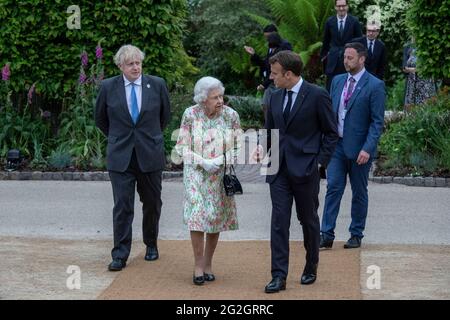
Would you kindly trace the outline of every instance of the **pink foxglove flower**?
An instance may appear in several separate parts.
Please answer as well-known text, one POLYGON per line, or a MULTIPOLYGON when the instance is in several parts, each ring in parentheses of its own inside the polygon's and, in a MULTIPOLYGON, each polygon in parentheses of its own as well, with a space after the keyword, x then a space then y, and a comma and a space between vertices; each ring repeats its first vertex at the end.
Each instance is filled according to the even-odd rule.
POLYGON ((9 80, 11 72, 10 71, 10 66, 8 62, 2 69, 2 80, 7 81, 9 80))
POLYGON ((30 105, 32 104, 32 100, 34 92, 35 92, 35 88, 36 84, 34 83, 30 88, 27 95, 28 99, 28 104, 30 105))
POLYGON ((96 58, 98 59, 102 59, 103 57, 103 53, 102 49, 100 45, 97 45, 96 50, 96 58))
POLYGON ((86 52, 87 51, 83 51, 81 55, 81 62, 83 67, 87 67, 88 63, 88 56, 86 52))

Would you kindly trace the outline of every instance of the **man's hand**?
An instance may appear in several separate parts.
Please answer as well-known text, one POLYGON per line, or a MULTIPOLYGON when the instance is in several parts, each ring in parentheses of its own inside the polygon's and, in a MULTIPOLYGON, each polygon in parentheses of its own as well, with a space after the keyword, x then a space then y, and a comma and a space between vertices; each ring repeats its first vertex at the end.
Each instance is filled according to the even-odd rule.
POLYGON ((259 163, 263 158, 263 153, 264 151, 262 146, 261 145, 257 145, 257 146, 252 153, 252 158, 255 162, 259 163))
POLYGON ((371 155, 363 150, 361 150, 356 161, 358 165, 366 164, 368 161, 371 155))
POLYGON ((255 53, 255 52, 254 48, 253 48, 249 46, 244 46, 245 51, 249 54, 252 55, 256 54, 255 53))
POLYGON ((320 179, 326 179, 326 167, 321 165, 320 163, 318 166, 318 168, 320 179))
POLYGON ((260 83, 257 87, 257 90, 260 91, 264 91, 265 89, 265 87, 261 84, 260 83))

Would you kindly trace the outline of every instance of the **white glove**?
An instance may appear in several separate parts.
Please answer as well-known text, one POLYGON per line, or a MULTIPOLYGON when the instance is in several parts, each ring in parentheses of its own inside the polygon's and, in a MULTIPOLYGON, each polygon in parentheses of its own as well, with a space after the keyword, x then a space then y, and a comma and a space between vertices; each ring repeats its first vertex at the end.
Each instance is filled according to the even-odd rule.
POLYGON ((211 173, 215 172, 220 168, 219 165, 218 165, 214 163, 214 159, 203 159, 201 163, 201 165, 207 172, 211 173))
POLYGON ((208 172, 213 173, 219 170, 221 165, 223 164, 223 156, 222 156, 211 159, 203 159, 201 163, 201 166, 208 172))

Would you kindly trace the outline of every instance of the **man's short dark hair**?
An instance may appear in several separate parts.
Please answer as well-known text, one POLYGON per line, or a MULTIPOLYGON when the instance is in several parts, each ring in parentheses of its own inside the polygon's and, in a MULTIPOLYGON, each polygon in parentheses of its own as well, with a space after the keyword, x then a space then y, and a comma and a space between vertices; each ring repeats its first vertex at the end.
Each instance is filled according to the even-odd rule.
POLYGON ((278 31, 275 25, 274 24, 270 24, 266 26, 265 26, 263 30, 264 33, 277 32, 278 32, 278 31))
POLYGON ((362 44, 358 42, 350 42, 352 43, 347 43, 344 48, 346 49, 348 48, 352 48, 356 50, 359 56, 363 56, 367 58, 368 54, 368 52, 365 46, 362 44))
POLYGON ((281 36, 276 32, 272 32, 267 38, 269 48, 277 48, 281 46, 282 40, 281 36))
POLYGON ((288 50, 284 50, 277 53, 269 59, 269 63, 272 65, 277 62, 281 65, 285 72, 289 71, 293 72, 296 76, 300 76, 303 69, 303 64, 301 59, 299 55, 298 54, 288 50))

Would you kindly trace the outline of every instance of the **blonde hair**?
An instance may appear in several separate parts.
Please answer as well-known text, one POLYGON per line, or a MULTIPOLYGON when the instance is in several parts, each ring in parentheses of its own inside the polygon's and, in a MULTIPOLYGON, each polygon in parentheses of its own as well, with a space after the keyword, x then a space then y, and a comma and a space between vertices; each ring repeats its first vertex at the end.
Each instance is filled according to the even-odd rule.
POLYGON ((131 45, 123 45, 117 52, 114 57, 114 61, 117 66, 119 66, 125 63, 125 61, 130 60, 134 58, 138 58, 142 63, 143 59, 144 61, 145 55, 140 49, 135 46, 131 45))

